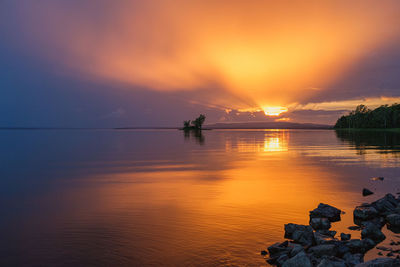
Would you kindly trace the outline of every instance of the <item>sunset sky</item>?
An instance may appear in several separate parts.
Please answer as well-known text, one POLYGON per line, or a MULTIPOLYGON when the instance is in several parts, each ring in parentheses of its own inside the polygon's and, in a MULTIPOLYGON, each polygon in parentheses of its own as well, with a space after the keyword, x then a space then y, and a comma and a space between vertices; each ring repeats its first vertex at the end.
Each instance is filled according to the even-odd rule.
POLYGON ((333 124, 337 117, 362 103, 372 107, 400 101, 400 1, 341 1, 191 0, 148 0, 144 1, 106 0, 50 0, 24 1, 2 0, 0 4, 0 113, 0 127, 113 127, 136 126, 178 126, 184 120, 205 112, 208 122, 279 121, 306 122, 333 124))

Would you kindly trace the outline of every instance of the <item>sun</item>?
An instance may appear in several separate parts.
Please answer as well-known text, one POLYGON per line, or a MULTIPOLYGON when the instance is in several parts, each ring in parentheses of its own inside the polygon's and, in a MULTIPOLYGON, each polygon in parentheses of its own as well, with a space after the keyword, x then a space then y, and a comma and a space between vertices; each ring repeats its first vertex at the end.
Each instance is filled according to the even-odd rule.
POLYGON ((285 107, 281 107, 280 106, 276 107, 263 107, 263 110, 266 116, 278 116, 282 113, 286 112, 289 110, 285 107))

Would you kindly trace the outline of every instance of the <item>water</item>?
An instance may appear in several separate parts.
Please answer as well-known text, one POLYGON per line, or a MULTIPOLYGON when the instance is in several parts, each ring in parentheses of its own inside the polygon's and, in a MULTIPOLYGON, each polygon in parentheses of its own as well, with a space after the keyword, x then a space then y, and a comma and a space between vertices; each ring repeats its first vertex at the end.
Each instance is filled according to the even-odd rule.
MULTIPOLYGON (((346 212, 341 222, 333 224, 333 229, 352 233, 356 239, 360 232, 346 230, 352 223, 352 211, 357 204, 375 199, 388 192, 400 192, 400 135, 389 132, 356 132, 350 133, 327 130, 220 130, 204 131, 202 137, 173 130, 7 130, 0 133, 0 266, 266 266, 259 252, 274 242, 283 241, 283 224, 290 222, 308 224, 308 211, 314 209, 320 202, 332 204, 346 212), (373 196, 361 197, 363 186, 377 192, 373 196), (385 176, 384 182, 369 180, 375 176, 385 176)), ((385 231, 388 237, 384 242, 390 242, 395 236, 385 231)), ((366 258, 376 257, 376 251, 371 251, 366 258)))

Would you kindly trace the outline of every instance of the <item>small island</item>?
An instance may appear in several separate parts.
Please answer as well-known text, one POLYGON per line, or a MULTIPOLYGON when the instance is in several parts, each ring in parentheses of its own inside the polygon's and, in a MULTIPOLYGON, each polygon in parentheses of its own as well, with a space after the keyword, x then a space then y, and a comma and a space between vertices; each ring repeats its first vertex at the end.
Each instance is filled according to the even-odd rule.
POLYGON ((196 131, 201 131, 202 129, 202 125, 204 124, 206 117, 204 114, 200 114, 197 118, 191 121, 192 120, 188 120, 183 122, 184 126, 182 129, 182 130, 187 131, 193 130, 196 131))

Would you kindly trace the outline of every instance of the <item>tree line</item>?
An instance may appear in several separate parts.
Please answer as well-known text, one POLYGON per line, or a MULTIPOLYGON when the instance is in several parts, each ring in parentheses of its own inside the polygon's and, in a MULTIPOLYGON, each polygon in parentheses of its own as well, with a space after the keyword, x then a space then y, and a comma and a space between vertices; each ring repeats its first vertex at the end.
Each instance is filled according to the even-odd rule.
POLYGON ((334 127, 337 128, 400 128, 400 104, 395 103, 391 105, 384 105, 372 110, 367 107, 368 106, 362 105, 357 106, 355 110, 351 111, 348 115, 343 116, 338 119, 334 127))

